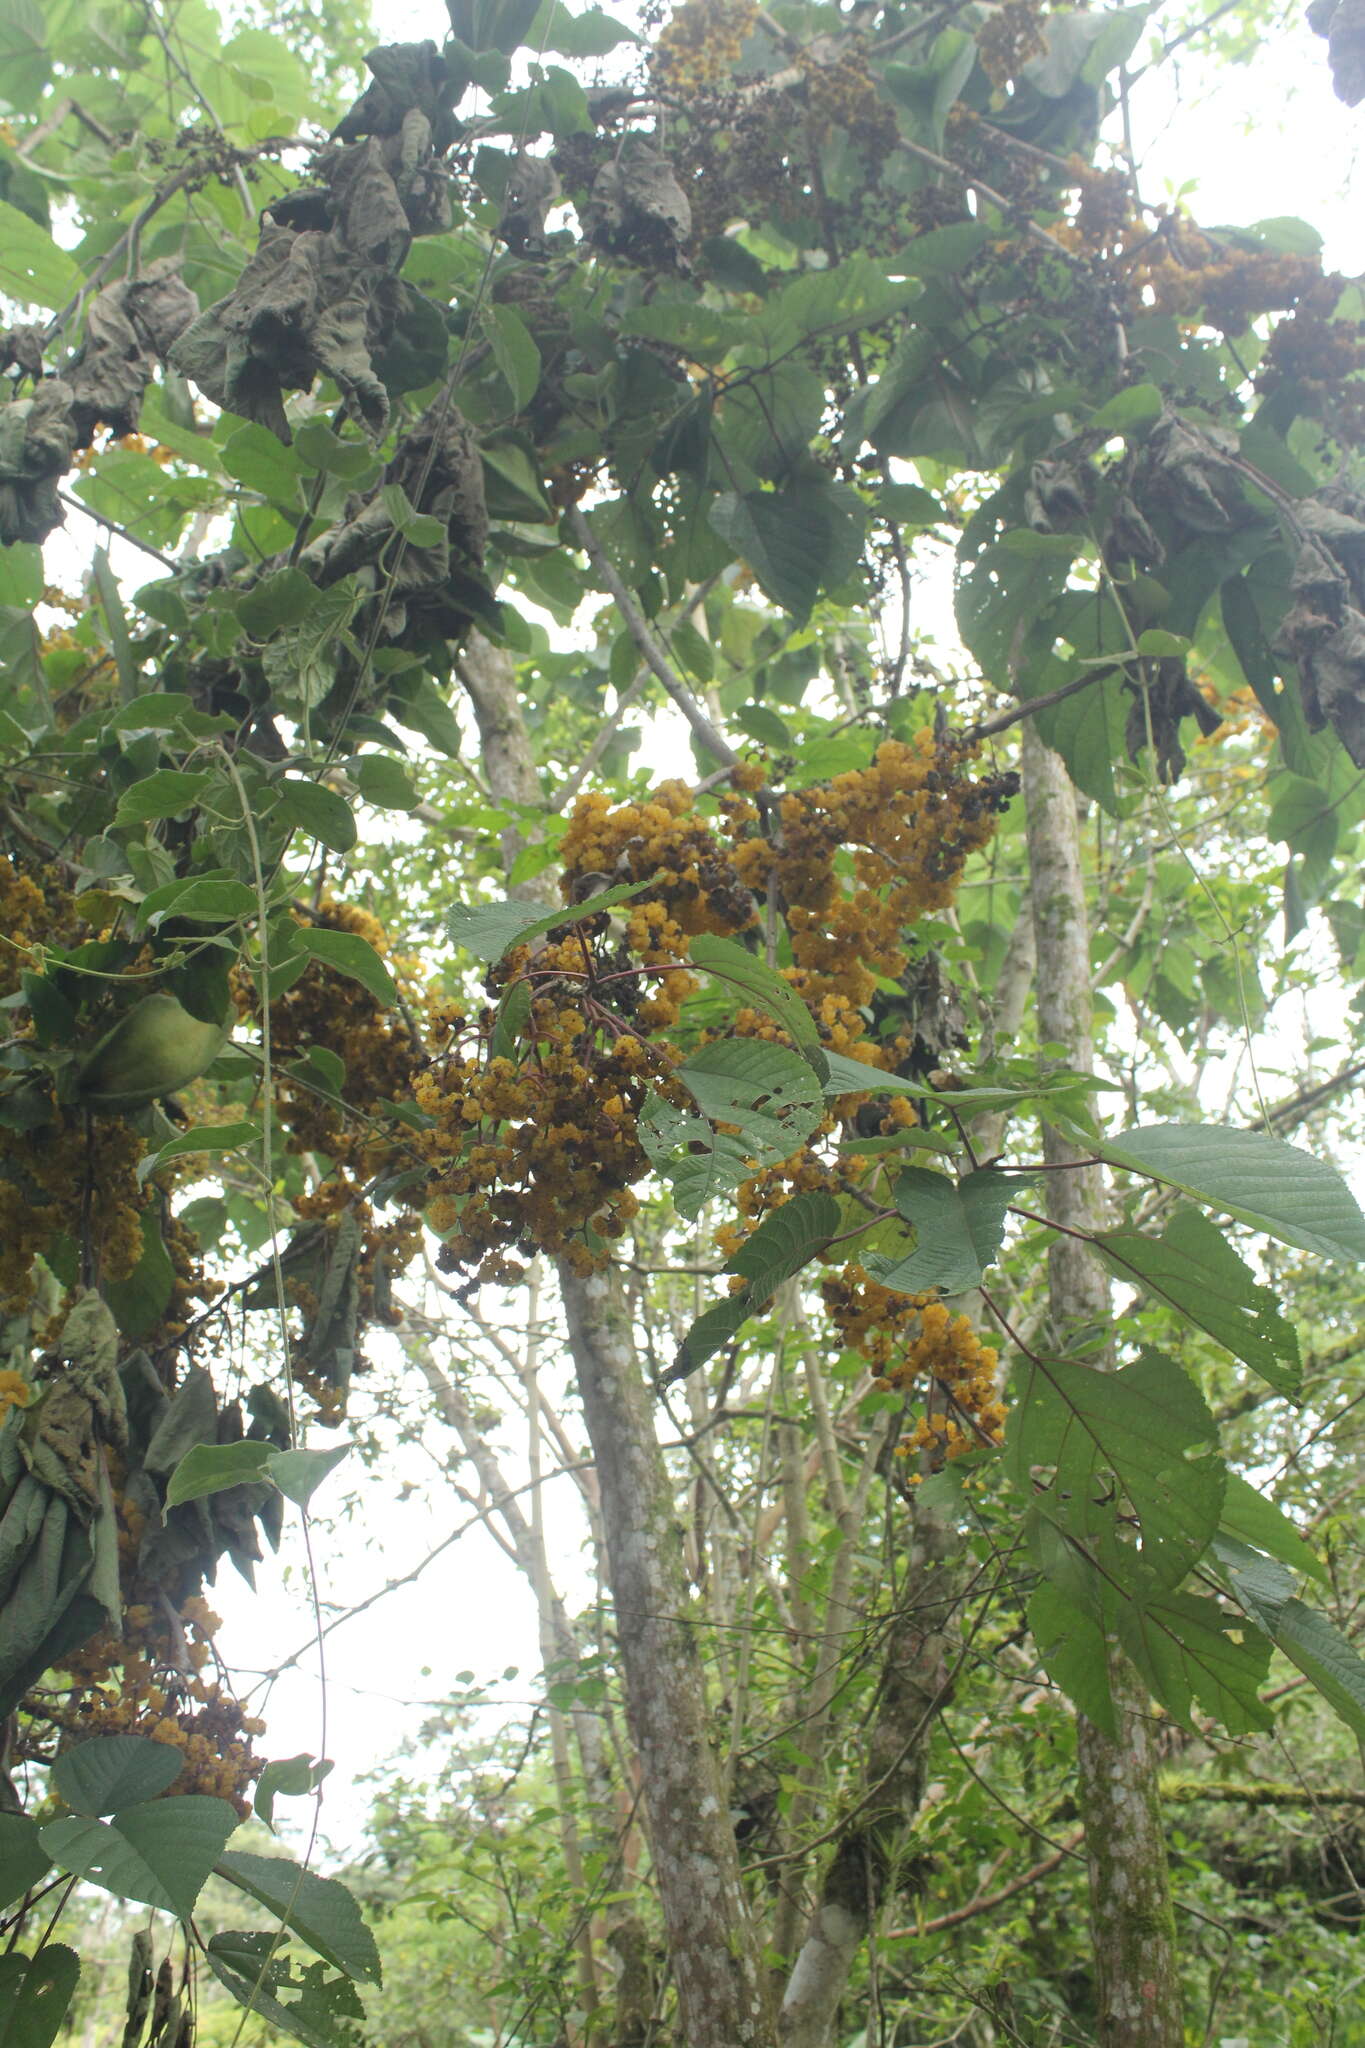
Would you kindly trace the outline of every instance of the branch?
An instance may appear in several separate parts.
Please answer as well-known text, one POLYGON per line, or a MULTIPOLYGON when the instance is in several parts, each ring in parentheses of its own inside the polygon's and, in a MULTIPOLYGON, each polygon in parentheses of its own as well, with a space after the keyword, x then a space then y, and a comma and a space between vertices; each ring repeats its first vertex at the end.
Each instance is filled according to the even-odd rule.
POLYGON ((964 1906, 919 1925, 890 1930, 883 1936, 885 1940, 920 1938, 946 1931, 995 1909, 1053 1872, 1066 1860, 1084 1839, 1084 1829, 1076 1829, 1056 1852, 1031 1867, 993 1894, 977 1897, 964 1906))
POLYGON ((571 505, 566 515, 568 526, 612 597, 641 656, 690 725, 701 747, 730 769, 738 765, 739 758, 692 693, 672 667, 662 647, 621 576, 607 556, 580 507, 571 505))

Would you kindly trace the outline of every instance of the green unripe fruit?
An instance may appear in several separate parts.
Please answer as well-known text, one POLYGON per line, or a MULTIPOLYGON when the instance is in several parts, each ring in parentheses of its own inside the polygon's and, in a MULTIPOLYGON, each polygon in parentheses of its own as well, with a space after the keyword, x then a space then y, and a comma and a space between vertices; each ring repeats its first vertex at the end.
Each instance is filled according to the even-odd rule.
POLYGON ((90 1109, 120 1112, 138 1109, 194 1081, 210 1066, 228 1036, 228 1022, 206 1022, 191 1015, 175 997, 163 992, 146 997, 120 1019, 93 1050, 81 1068, 77 1084, 77 1100, 90 1109))

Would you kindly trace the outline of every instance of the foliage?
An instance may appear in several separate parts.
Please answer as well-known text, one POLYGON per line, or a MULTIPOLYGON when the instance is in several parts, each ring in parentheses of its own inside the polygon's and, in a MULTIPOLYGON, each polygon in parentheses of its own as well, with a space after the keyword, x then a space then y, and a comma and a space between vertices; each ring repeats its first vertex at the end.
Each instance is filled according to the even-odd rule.
MULTIPOLYGON (((1231 1430, 1265 1397, 1316 1399, 1294 1324, 1310 1275, 1365 1255, 1365 1220, 1325 1148, 1288 1137, 1333 1094, 1317 1077, 1253 1119, 1192 1113, 1171 1055, 1202 1062, 1250 1035, 1297 965, 1270 965, 1269 844, 1285 845, 1284 920, 1356 971, 1363 932, 1351 896, 1365 759, 1365 548, 1359 299, 1294 220, 1214 232, 1140 204, 1133 165, 1101 138, 1151 10, 832 8, 686 0, 651 39, 602 10, 451 0, 451 37, 376 48, 350 101, 331 62, 355 47, 349 13, 223 24, 201 0, 80 18, 5 0, 1 287, 12 304, 0 425, 0 893, 7 1037, 0 1066, 0 1702, 39 1802, 0 1816, 18 2040, 50 2041, 78 1984, 75 1951, 38 1938, 40 1901, 77 1879, 178 1921, 187 1963, 177 1992, 135 1951, 125 2047, 188 2048, 189 1974, 315 2048, 358 2041, 382 1975, 373 1935, 340 1881, 227 1843, 243 1815, 316 1788, 322 1764, 266 1762, 215 1653, 204 1589, 225 1557, 248 1576, 344 1454, 302 1437, 343 1423, 368 1332, 396 1331, 414 1361, 427 1325, 404 1289, 429 1238, 458 1308, 558 1264, 565 1295, 719 1250, 713 1294, 636 1293, 653 1400, 692 1402, 691 1453, 740 1385, 757 1401, 698 1470, 757 1519, 744 1554, 696 1508, 697 1603, 790 1643, 789 1673, 717 1652, 710 1678, 754 1915, 783 1860, 874 1907, 918 1912, 937 1850, 926 1800, 961 1665, 997 1660, 1069 1758, 1071 1711, 1118 1730, 1106 1642, 1120 1643, 1181 1745, 1271 1728, 1279 1649, 1353 1734, 1365 1727, 1365 1667, 1342 1626, 1352 1586, 1300 1597, 1319 1561, 1259 1490, 1269 1440, 1231 1430), (1004 996, 1022 909, 1014 732, 1030 718, 1098 820, 1095 971, 1131 1030, 1127 1123, 1004 996), (1048 1325, 1039 1252, 1081 1239, 1135 1295, 1119 1330, 1048 1325), (961 663, 939 676, 911 626, 912 578, 951 538, 961 663), (697 773, 632 774, 631 705, 685 719, 697 773), (1107 1162, 1122 1214, 1082 1229, 1061 1217, 1054 1175, 1107 1162), (78 597, 54 581, 69 511, 100 530, 78 597), (209 1932, 198 1903, 212 1875, 266 1913, 209 1932), (805 1455, 827 1489, 822 1529, 801 1505, 805 1455), (858 1714, 885 1768, 862 1782, 858 1714), (238 1372, 237 1311, 260 1377, 238 1372), (763 1557, 781 1527, 783 1586, 763 1557)), ((517 2035, 544 2006, 577 2039, 600 2004, 623 2047, 669 2012, 630 1813, 614 1842, 585 1724, 629 1661, 629 1615, 592 1651, 552 1596, 542 1531, 498 1504, 543 1611, 560 1869, 497 1865, 504 1898, 532 1898, 489 1993, 517 2035)), ((968 1765, 939 1803, 983 1869, 1018 1851, 968 1765)), ((1033 1927, 1028 2024, 1104 2025, 1033 1927)), ((1061 1769, 1011 1763, 1000 1799, 1057 1814, 1061 1769)), ((490 1493, 488 1436, 457 1386, 441 1407, 490 1493)), ((773 1888, 770 1952, 786 1966, 800 1940, 798 1886, 773 1888)), ((1283 1422, 1292 1493, 1329 1424, 1283 1422)), ((427 1368, 394 1390, 399 1428, 442 1382, 427 1368)), ((1009 2021, 979 1964, 970 1997, 1009 2021)))

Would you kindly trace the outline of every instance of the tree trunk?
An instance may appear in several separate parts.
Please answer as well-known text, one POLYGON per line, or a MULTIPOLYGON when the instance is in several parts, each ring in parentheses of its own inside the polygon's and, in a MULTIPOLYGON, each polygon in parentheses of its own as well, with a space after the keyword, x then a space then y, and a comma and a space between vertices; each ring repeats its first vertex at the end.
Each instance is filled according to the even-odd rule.
POLYGON ((649 1832, 679 2010, 678 2038, 690 2048, 756 2048, 772 2039, 757 1954, 742 1893, 738 1855, 712 1742, 702 1668, 690 1624, 681 1532, 675 1517, 674 1494, 657 1441, 649 1399, 614 1274, 578 1275, 561 1266, 561 1287, 587 1429, 598 1472, 627 1715, 648 1807, 649 1832))
MULTIPOLYGON (((1120 1732, 1112 1739, 1078 1715, 1079 1794, 1089 1868, 1091 1928, 1102 2048, 1184 2048, 1171 1896, 1149 1719, 1137 1677, 1115 1648, 1110 1651, 1110 1676, 1120 1732)), ((1037 952, 1037 1019, 1039 1040, 1063 1045, 1069 1065, 1088 1072, 1094 1063, 1089 938, 1074 787, 1060 758, 1042 743, 1028 720, 1023 727, 1023 762, 1033 914, 1037 952)), ((1049 1250, 1049 1321, 1055 1342, 1083 1328, 1111 1330, 1111 1305, 1108 1278, 1092 1249, 1080 1239, 1059 1235, 1049 1250)), ((1091 1230, 1105 1220, 1101 1168, 1066 1170, 1049 1176, 1049 1213, 1060 1223, 1091 1230)), ((1046 1126, 1043 1152, 1048 1165, 1064 1166, 1082 1155, 1046 1126)))

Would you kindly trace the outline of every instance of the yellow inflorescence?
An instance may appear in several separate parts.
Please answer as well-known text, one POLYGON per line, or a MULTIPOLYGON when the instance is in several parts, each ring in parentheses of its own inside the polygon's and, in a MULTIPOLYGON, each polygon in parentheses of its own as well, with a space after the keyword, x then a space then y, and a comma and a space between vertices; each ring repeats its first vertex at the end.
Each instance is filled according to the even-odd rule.
POLYGON ((757 0, 684 0, 661 30, 650 61, 657 85, 684 98, 698 91, 715 90, 729 85, 744 42, 760 12, 757 0))
POLYGON ((921 1389, 926 1410, 897 1448, 905 1455, 926 1451, 932 1469, 982 1446, 1001 1442, 1006 1411, 1000 1395, 997 1351, 983 1343, 967 1316, 954 1314, 931 1294, 900 1295, 874 1282, 856 1262, 822 1285, 826 1311, 845 1345, 862 1355, 874 1369, 881 1386, 906 1391, 921 1389))
POLYGON ((12 1407, 25 1408, 30 1406, 32 1391, 28 1383, 20 1373, 9 1369, 0 1370, 0 1424, 4 1421, 12 1407))

